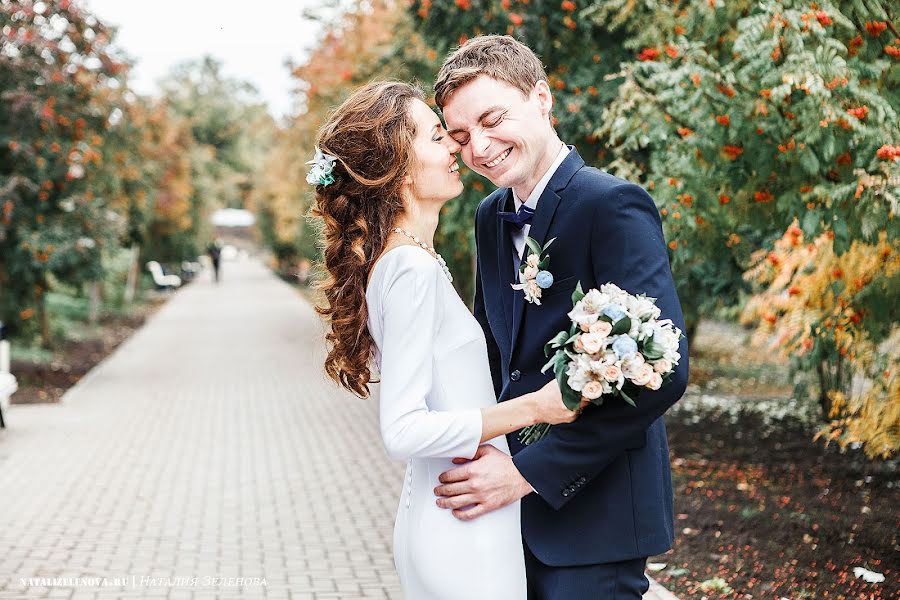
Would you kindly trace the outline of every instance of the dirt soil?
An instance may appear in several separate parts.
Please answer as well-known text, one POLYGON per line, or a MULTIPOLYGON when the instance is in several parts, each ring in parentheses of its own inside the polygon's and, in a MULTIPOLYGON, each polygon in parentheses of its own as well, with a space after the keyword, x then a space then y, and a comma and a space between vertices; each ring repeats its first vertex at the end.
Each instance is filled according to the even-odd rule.
POLYGON ((97 326, 97 336, 81 341, 66 341, 55 354, 54 360, 49 363, 15 359, 11 360, 11 370, 18 380, 18 391, 9 399, 12 404, 47 403, 57 403, 64 393, 123 342, 129 338, 165 301, 164 297, 154 298, 127 317, 104 317, 97 326))
MULTIPOLYGON (((869 461, 861 449, 842 451, 812 440, 817 426, 788 418, 767 422, 761 414, 741 413, 738 418, 721 412, 674 411, 666 417, 672 459, 677 542, 669 553, 649 559, 659 570, 649 569, 654 578, 680 598, 858 599, 900 599, 900 474, 897 460, 869 461), (885 576, 883 583, 867 583, 853 573, 858 566, 885 576)), ((709 351, 692 360, 692 381, 699 382, 693 394, 725 394, 753 402, 791 395, 791 387, 777 384, 779 376, 745 378, 733 376, 732 359, 709 351)))

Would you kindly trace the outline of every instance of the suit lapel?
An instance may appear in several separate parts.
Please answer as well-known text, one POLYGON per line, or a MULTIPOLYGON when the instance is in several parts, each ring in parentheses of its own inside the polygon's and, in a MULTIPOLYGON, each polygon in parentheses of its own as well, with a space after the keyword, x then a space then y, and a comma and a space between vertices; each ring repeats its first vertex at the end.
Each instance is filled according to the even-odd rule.
MULTIPOLYGON (((536 212, 532 220, 528 236, 533 238, 542 248, 545 243, 549 229, 561 200, 561 194, 575 173, 585 164, 574 148, 569 146, 570 152, 559 166, 538 200, 536 212)), ((516 344, 525 309, 524 295, 522 291, 515 291, 512 310, 511 357, 515 354, 516 344)), ((548 252, 551 258, 550 272, 553 272, 553 245, 548 252)), ((528 254, 527 244, 524 253, 528 254)))
MULTIPOLYGON (((497 217, 499 222, 497 252, 497 263, 500 286, 500 292, 503 302, 505 318, 505 325, 509 334, 506 341, 511 342, 512 336, 510 327, 512 322, 514 295, 514 291, 511 286, 515 281, 515 275, 513 267, 513 247, 511 233, 512 224, 497 217)), ((509 211, 508 205, 512 203, 512 191, 508 188, 497 203, 497 211, 509 211)), ((510 351, 513 346, 509 345, 510 351)))
MULTIPOLYGON (((543 246, 549 227, 560 201, 560 196, 548 184, 538 201, 537 210, 532 220, 528 236, 534 239, 539 245, 543 246)), ((512 326, 511 347, 514 351, 524 312, 525 306, 524 293, 518 290, 514 293, 512 326)), ((528 250, 527 244, 522 256, 527 256, 528 250)), ((551 257, 551 273, 552 271, 552 245, 549 253, 551 257)))

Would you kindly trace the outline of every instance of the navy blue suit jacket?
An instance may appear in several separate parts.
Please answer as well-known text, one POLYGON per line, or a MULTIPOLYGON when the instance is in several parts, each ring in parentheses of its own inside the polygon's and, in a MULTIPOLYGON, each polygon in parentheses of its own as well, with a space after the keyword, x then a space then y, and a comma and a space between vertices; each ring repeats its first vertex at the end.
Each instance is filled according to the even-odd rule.
MULTIPOLYGON (((476 215, 477 268, 474 312, 486 336, 495 390, 500 402, 539 389, 554 376, 539 372, 546 361, 542 348, 557 332, 570 327, 571 295, 579 281, 585 291, 611 281, 630 293, 655 297, 663 318, 669 318, 684 332, 683 316, 673 282, 657 205, 642 187, 586 165, 574 148, 555 172, 539 200, 529 235, 540 243, 557 238, 548 251, 555 283, 543 292, 540 305, 529 304, 510 285, 515 281, 511 225, 497 217, 498 210, 514 210, 511 190, 501 187, 482 201, 476 215)), ((673 499, 667 439, 662 414, 683 395, 688 380, 688 352, 686 340, 681 340, 681 360, 671 381, 657 392, 646 390, 636 399, 636 408, 610 396, 599 406, 589 405, 575 423, 554 426, 545 439, 523 448, 514 432, 508 438, 515 466, 536 490, 522 499, 522 537, 536 557, 552 567, 608 563, 667 552, 673 541, 673 499)))

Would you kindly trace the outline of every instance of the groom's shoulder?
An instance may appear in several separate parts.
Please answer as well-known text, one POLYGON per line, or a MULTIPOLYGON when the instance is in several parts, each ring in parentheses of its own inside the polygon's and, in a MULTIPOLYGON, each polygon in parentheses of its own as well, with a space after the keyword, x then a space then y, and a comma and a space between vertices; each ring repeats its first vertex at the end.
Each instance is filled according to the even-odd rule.
POLYGON ((580 169, 573 177, 569 185, 578 191, 592 195, 601 196, 612 189, 622 185, 637 185, 626 180, 611 174, 601 169, 591 166, 586 165, 580 169))
POLYGON ((498 209, 498 204, 503 198, 507 188, 498 188, 481 200, 476 210, 476 218, 480 218, 487 214, 496 213, 498 209))

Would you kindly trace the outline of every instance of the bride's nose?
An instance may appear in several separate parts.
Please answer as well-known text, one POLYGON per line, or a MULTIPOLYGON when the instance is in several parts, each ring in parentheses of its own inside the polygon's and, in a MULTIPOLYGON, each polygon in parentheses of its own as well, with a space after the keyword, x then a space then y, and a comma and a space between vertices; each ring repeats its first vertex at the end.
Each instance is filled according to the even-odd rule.
POLYGON ((447 147, 451 154, 458 154, 461 150, 461 146, 455 139, 448 135, 445 137, 448 141, 447 147))

